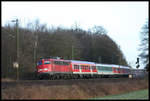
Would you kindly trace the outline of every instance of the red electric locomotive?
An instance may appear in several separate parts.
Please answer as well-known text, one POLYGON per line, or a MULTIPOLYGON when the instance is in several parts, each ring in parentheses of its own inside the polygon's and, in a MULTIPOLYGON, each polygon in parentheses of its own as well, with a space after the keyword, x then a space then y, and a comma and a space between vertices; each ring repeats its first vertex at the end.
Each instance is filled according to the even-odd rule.
POLYGON ((66 77, 66 75, 70 75, 72 74, 72 70, 70 61, 69 60, 57 59, 40 59, 37 64, 37 68, 36 66, 38 75, 39 78, 47 77, 54 78, 59 78, 65 75, 66 77))

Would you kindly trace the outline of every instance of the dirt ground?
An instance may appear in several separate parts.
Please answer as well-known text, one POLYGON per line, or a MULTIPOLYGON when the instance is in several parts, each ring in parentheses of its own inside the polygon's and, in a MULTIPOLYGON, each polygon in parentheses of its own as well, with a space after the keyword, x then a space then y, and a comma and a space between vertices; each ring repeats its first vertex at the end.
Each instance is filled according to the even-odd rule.
POLYGON ((2 99, 86 99, 90 98, 106 96, 106 95, 119 94, 137 90, 149 88, 149 81, 146 79, 119 79, 121 78, 115 79, 111 79, 105 78, 107 79, 93 80, 89 80, 83 81, 85 80, 79 81, 81 80, 75 81, 77 80, 65 81, 51 81, 47 80, 41 81, 22 81, 18 82, 14 81, 2 81, 1 91, 2 93, 2 99))

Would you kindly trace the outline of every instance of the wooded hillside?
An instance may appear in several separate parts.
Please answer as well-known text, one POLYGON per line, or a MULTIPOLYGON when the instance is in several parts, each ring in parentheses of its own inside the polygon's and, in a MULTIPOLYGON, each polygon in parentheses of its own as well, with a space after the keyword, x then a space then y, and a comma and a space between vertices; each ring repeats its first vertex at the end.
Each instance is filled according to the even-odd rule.
MULTIPOLYGON (((19 78, 23 79, 26 78, 30 79, 34 74, 36 70, 35 66, 35 62, 41 57, 46 58, 44 57, 57 56, 64 58, 62 59, 67 59, 82 60, 96 62, 110 64, 114 64, 127 65, 126 59, 125 58, 117 43, 113 40, 107 35, 107 31, 101 26, 95 26, 90 30, 86 31, 80 28, 70 28, 70 29, 58 27, 54 29, 49 29, 43 25, 38 24, 40 25, 36 25, 31 28, 23 28, 19 27, 19 61, 20 65, 19 72, 19 78), (37 48, 36 45, 36 41, 37 43, 37 48)), ((1 36, 2 41, 1 46, 1 54, 2 62, 1 67, 2 73, 1 71, 2 78, 16 78, 16 70, 13 66, 13 62, 16 61, 16 53, 17 55, 16 48, 16 27, 14 26, 4 26, 6 27, 2 27, 2 32, 1 36)))

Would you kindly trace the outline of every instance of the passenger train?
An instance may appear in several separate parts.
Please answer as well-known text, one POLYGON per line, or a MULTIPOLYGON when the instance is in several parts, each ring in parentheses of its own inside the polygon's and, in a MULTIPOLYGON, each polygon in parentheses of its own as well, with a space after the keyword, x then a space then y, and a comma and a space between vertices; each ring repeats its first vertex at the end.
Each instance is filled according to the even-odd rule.
MULTIPOLYGON (((127 77, 132 78, 135 74, 130 67, 126 66, 110 64, 104 64, 92 62, 85 61, 71 60, 66 60, 58 58, 42 58, 44 59, 40 59, 37 63, 36 70, 37 68, 37 75, 39 79, 47 78, 48 77, 50 79, 69 79, 88 78, 92 78, 109 77, 127 77)), ((143 71, 143 69, 141 73, 145 72, 143 71)), ((133 70, 135 71, 135 69, 133 70)))

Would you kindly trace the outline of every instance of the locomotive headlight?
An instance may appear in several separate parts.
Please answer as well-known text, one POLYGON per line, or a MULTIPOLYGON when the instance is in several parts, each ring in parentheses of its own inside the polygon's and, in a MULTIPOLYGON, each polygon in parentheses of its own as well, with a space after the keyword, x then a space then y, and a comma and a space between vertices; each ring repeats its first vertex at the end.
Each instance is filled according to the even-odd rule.
POLYGON ((38 69, 38 72, 42 71, 42 69, 38 69))
POLYGON ((44 68, 44 70, 49 70, 46 68, 44 68))

